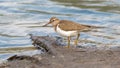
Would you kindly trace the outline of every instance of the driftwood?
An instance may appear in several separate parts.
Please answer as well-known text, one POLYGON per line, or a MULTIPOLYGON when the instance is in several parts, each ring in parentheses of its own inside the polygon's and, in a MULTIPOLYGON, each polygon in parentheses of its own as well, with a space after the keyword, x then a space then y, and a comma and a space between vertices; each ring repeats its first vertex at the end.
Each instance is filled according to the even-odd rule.
MULTIPOLYGON (((46 36, 32 36, 34 35, 30 34, 30 39, 31 39, 33 43, 32 43, 35 47, 35 48, 39 49, 48 54, 53 56, 57 56, 61 54, 56 50, 57 47, 61 47, 57 45, 61 45, 57 43, 60 43, 57 41, 58 40, 52 37, 46 36)), ((31 58, 31 56, 23 55, 15 55, 13 56, 12 56, 7 59, 8 61, 15 60, 19 60, 28 59, 26 60, 31 59, 35 59, 33 60, 37 59, 32 56, 31 58)))
POLYGON ((49 53, 47 54, 57 55, 57 52, 55 48, 58 46, 56 39, 53 38, 48 36, 37 36, 29 35, 32 37, 30 38, 33 42, 33 45, 37 48, 43 50, 43 51, 49 53))
POLYGON ((39 60, 37 58, 29 56, 21 55, 22 56, 15 55, 7 59, 8 61, 17 60, 22 60, 26 59, 27 60, 33 60, 37 62, 39 62, 39 60))

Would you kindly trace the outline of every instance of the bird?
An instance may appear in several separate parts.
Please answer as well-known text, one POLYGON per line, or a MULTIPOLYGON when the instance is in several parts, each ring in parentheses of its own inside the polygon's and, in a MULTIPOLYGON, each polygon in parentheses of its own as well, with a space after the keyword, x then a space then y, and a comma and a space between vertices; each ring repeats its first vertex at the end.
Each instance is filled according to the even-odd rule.
POLYGON ((48 26, 46 25, 52 24, 52 28, 53 26, 55 31, 56 32, 60 35, 66 37, 67 37, 67 41, 68 41, 67 45, 68 49, 70 47, 70 43, 71 37, 77 36, 77 37, 74 42, 74 45, 78 45, 78 41, 80 36, 80 32, 88 31, 92 29, 93 28, 97 28, 97 26, 86 25, 77 23, 72 21, 66 20, 61 20, 56 17, 51 17, 48 23, 44 24, 43 27, 48 26))

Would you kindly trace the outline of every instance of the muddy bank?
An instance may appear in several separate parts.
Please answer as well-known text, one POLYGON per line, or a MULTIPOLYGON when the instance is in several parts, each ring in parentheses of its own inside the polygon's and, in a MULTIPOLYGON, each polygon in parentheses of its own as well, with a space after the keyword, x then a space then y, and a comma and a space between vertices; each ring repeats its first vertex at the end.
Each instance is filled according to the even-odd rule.
POLYGON ((87 48, 89 47, 76 48, 72 46, 70 47, 72 48, 66 48, 63 46, 59 46, 58 41, 55 41, 57 40, 51 37, 45 36, 47 37, 33 36, 31 38, 33 41, 33 45, 39 49, 42 49, 43 47, 43 51, 46 53, 41 54, 37 54, 32 56, 20 55, 15 55, 9 58, 8 57, 8 62, 4 63, 0 65, 0 68, 120 68, 120 49, 119 47, 106 49, 91 48, 93 47, 87 48), (40 46, 42 47, 39 47, 40 46))

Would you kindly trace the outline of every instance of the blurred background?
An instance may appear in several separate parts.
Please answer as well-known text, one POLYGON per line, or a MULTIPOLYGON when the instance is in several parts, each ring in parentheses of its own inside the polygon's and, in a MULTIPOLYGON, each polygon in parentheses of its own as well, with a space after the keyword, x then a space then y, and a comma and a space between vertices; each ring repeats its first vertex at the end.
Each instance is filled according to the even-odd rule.
POLYGON ((28 34, 32 34, 37 35, 44 36, 48 35, 53 36, 60 36, 56 34, 53 28, 49 27, 40 27, 44 24, 48 22, 50 17, 54 16, 59 18, 60 19, 65 19, 69 20, 83 24, 99 26, 104 26, 108 28, 99 29, 86 33, 81 33, 80 42, 83 42, 79 44, 82 45, 87 46, 92 45, 99 47, 106 46, 116 47, 115 46, 120 46, 120 0, 0 0, 0 61, 13 54, 13 53, 17 53, 30 50, 34 50, 34 49, 30 47, 32 46, 31 41, 28 34))

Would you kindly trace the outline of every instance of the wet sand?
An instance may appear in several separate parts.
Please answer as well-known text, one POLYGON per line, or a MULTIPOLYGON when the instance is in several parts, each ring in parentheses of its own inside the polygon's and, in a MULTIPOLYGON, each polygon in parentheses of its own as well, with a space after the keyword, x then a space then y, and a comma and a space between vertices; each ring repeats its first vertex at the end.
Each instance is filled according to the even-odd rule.
POLYGON ((45 40, 48 39, 45 44, 46 46, 46 44, 51 45, 52 47, 52 52, 54 52, 53 54, 51 53, 38 54, 31 56, 27 56, 23 55, 19 56, 15 55, 13 58, 9 58, 9 61, 0 65, 0 68, 120 68, 120 47, 108 48, 109 49, 105 48, 101 48, 103 49, 91 47, 86 47, 76 48, 72 46, 69 48, 64 47, 62 46, 54 45, 53 43, 57 41, 53 40, 50 40, 50 38, 44 38, 45 40), (47 43, 48 42, 49 42, 49 44, 47 43), (54 42, 51 42, 52 41, 54 42))
POLYGON ((21 60, 15 59, 17 60, 8 61, 8 62, 1 65, 0 68, 120 68, 120 49, 118 48, 119 49, 106 50, 102 50, 94 49, 90 48, 90 49, 83 48, 79 49, 71 48, 67 49, 69 48, 60 48, 62 47, 56 49, 60 52, 58 53, 60 53, 59 56, 55 56, 47 54, 37 55, 31 56, 35 58, 36 59, 32 59, 30 58, 26 59, 26 58, 21 60))

